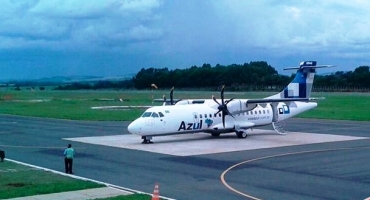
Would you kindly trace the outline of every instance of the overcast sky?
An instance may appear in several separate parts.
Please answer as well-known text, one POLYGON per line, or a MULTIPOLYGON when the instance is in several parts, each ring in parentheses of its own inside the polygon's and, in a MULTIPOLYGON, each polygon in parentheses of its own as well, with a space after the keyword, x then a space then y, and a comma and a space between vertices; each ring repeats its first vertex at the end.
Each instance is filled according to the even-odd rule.
POLYGON ((0 5, 0 79, 22 79, 58 76, 86 75, 103 76, 118 76, 137 73, 141 68, 187 68, 193 65, 200 66, 204 63, 228 65, 233 64, 241 64, 252 61, 266 61, 282 74, 282 68, 296 66, 300 62, 306 60, 317 60, 319 64, 330 64, 337 65, 330 71, 342 71, 353 70, 360 65, 370 65, 370 0, 327 0, 323 1, 307 0, 298 1, 292 0, 265 0, 257 1, 235 0, 61 0, 1 0, 0 5))

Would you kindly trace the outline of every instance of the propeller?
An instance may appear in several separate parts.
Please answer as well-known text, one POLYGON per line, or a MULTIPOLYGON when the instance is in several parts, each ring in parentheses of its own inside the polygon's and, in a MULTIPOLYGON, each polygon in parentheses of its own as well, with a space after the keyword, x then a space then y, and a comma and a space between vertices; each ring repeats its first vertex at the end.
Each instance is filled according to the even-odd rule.
POLYGON ((218 113, 217 111, 216 115, 221 112, 222 114, 222 120, 224 128, 225 128, 225 116, 228 115, 232 116, 234 119, 234 117, 229 111, 227 107, 227 104, 231 102, 234 98, 231 99, 226 101, 224 99, 224 91, 225 85, 223 85, 221 89, 221 104, 219 103, 215 97, 215 96, 212 95, 212 99, 219 105, 218 108, 218 113))
POLYGON ((173 86, 170 92, 170 101, 171 105, 174 105, 173 98, 173 92, 174 88, 173 86))
MULTIPOLYGON (((173 93, 174 87, 172 87, 172 89, 170 91, 170 105, 173 105, 177 102, 174 102, 173 97, 173 93)), ((163 102, 165 102, 166 104, 167 100, 166 97, 167 96, 163 95, 163 102)))

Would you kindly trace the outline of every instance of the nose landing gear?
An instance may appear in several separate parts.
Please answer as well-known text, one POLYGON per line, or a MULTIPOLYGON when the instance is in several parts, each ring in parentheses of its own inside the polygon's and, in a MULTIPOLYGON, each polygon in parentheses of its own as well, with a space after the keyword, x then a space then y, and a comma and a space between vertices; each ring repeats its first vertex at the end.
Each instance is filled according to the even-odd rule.
POLYGON ((150 136, 142 136, 141 138, 143 139, 142 144, 151 144, 154 142, 151 141, 152 137, 150 136))

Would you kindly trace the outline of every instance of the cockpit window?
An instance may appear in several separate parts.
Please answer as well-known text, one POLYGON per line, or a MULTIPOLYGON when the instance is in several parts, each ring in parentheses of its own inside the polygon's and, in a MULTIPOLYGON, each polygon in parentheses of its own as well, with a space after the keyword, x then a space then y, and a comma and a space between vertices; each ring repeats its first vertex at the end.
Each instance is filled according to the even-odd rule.
POLYGON ((164 117, 164 114, 161 112, 159 112, 159 116, 162 117, 164 117))
POLYGON ((143 117, 150 117, 152 113, 153 112, 144 112, 142 116, 143 117))
POLYGON ((160 117, 159 116, 157 113, 153 112, 151 116, 151 117, 156 118, 160 117))

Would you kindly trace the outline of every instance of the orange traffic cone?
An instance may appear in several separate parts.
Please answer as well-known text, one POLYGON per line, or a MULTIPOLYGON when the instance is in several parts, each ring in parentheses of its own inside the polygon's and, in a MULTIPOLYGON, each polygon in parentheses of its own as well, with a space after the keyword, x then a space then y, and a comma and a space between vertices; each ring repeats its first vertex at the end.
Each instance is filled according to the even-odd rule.
POLYGON ((152 200, 159 200, 159 184, 157 183, 156 182, 152 197, 152 200))

